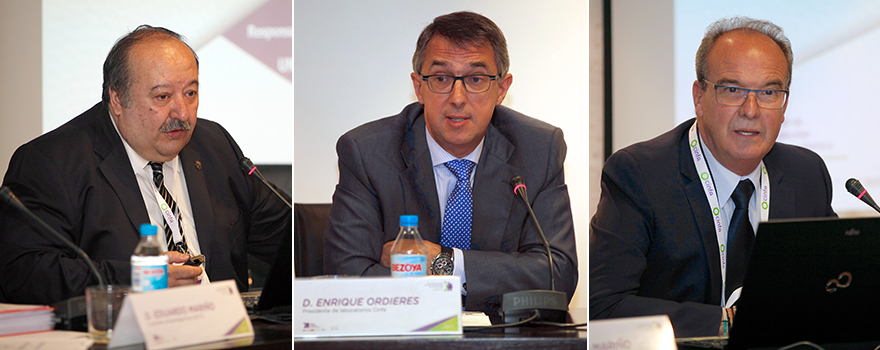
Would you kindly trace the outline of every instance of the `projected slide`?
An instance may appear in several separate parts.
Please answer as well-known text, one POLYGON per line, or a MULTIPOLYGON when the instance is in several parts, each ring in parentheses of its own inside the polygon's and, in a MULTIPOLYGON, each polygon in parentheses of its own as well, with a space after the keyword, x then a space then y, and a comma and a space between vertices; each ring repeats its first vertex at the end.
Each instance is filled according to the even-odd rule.
POLYGON ((880 119, 875 106, 876 82, 880 76, 880 67, 875 62, 880 53, 880 2, 781 1, 769 3, 753 1, 733 4, 722 4, 676 0, 675 5, 675 61, 676 121, 680 122, 695 116, 690 86, 695 79, 694 56, 706 27, 717 18, 740 15, 769 20, 781 26, 791 41, 794 55, 793 77, 788 108, 778 141, 808 148, 820 154, 825 161, 831 174, 834 194, 832 205, 837 213, 856 212, 871 212, 870 208, 845 191, 844 183, 849 178, 858 178, 872 193, 880 193, 880 163, 873 148, 880 131, 880 119))

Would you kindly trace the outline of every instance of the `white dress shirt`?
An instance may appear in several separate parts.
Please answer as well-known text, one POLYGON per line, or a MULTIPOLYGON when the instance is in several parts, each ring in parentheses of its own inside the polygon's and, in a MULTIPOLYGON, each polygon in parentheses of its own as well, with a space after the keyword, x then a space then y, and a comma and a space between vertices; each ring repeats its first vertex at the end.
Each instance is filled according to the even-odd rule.
MULTIPOLYGON (((164 185, 174 199, 180 212, 181 234, 185 236, 186 243, 192 256, 201 254, 200 247, 191 209, 191 204, 184 173, 179 156, 175 156, 172 160, 163 163, 164 185)), ((155 193, 156 187, 153 181, 153 172, 148 161, 136 152, 120 134, 114 118, 110 115, 114 128, 121 139, 129 159, 150 219, 150 223, 158 227, 163 236, 161 242, 166 242, 164 235, 164 220, 162 211, 159 207, 155 193)), ((203 265, 203 272, 200 278, 203 282, 209 282, 203 265)), ((167 247, 163 243, 162 252, 167 251, 167 247)))
POLYGON ((753 232, 757 233, 757 227, 760 221, 760 211, 758 207, 757 193, 761 185, 760 181, 761 175, 760 165, 753 170, 748 176, 741 176, 734 173, 726 168, 718 161, 707 147, 702 147, 712 177, 714 181, 717 195, 721 208, 722 226, 726 235, 735 206, 731 196, 739 182, 744 179, 750 179, 755 188, 749 200, 749 218, 753 228, 753 232))
MULTIPOLYGON (((445 165, 446 162, 458 159, 466 159, 476 163, 469 176, 471 188, 473 188, 475 170, 479 164, 479 158, 484 142, 484 137, 480 142, 476 148, 468 155, 462 158, 457 158, 446 151, 434 140, 426 126, 425 130, 427 142, 432 161, 435 181, 440 209, 441 219, 445 217, 445 209, 448 198, 455 186, 457 179, 455 175, 445 165)), ((461 277, 462 284, 466 283, 465 264, 462 251, 457 248, 452 248, 454 253, 454 268, 453 275, 461 277)), ((462 289, 462 294, 466 295, 466 291, 462 289)))

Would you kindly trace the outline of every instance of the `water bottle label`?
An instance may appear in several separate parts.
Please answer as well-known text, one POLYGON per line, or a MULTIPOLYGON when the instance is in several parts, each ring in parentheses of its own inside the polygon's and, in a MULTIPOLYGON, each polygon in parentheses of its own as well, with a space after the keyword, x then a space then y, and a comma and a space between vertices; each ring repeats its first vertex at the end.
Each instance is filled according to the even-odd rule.
POLYGON ((391 256, 392 277, 402 277, 425 276, 427 275, 427 257, 424 255, 407 255, 400 254, 391 256))
POLYGON ((167 271, 167 265, 140 266, 132 265, 132 292, 145 292, 168 288, 167 271))

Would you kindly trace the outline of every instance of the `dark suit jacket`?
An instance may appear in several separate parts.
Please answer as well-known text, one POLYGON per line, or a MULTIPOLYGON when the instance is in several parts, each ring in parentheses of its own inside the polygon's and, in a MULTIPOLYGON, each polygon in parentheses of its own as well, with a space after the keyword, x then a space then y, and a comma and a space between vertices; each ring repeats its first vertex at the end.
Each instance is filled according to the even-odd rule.
MULTIPOLYGON (((497 309, 501 293, 530 289, 551 289, 546 253, 541 241, 528 218, 526 206, 513 194, 509 181, 515 174, 524 177, 535 214, 550 245, 553 257, 557 290, 573 295, 577 279, 577 258, 570 202, 562 168, 566 150, 562 130, 503 107, 497 107, 488 129, 473 184, 473 213, 471 249, 463 252, 467 281, 467 310, 497 309)), ((333 274, 390 276, 390 270, 379 263, 383 244, 396 238, 399 230, 399 215, 415 214, 419 216, 419 229, 423 239, 439 243, 441 228, 441 218, 430 153, 427 146, 423 108, 419 103, 409 105, 398 115, 368 123, 350 131, 341 137, 337 144, 340 177, 334 196, 325 238, 325 273, 333 274)))
MULTIPOLYGON (((695 120, 691 119, 657 138, 630 146, 613 154, 604 165, 601 183, 602 191, 597 211, 591 222, 590 251, 590 319, 666 314, 671 318, 676 337, 717 335, 721 319, 721 277, 718 245, 708 204, 687 145, 687 132, 695 120)), ((770 181, 770 219, 836 216, 830 205, 832 194, 830 178, 824 163, 818 155, 804 148, 777 143, 764 158, 770 181)))
MULTIPOLYGON (((142 197, 121 139, 113 127, 107 109, 100 103, 64 125, 21 146, 12 157, 4 182, 30 210, 85 251, 95 262, 107 283, 130 284, 130 257, 139 239, 138 225, 150 222, 142 197)), ((291 234, 291 210, 257 180, 246 176, 237 164, 243 153, 229 134, 217 123, 201 119, 197 123, 191 140, 179 154, 185 175, 202 254, 206 256, 206 270, 211 281, 235 279, 240 290, 247 290, 247 252, 270 263, 283 234, 291 234)), ((84 287, 98 283, 82 259, 60 241, 46 232, 34 230, 19 213, 5 206, 0 221, 0 294, 9 302, 48 304, 84 293, 84 287)))

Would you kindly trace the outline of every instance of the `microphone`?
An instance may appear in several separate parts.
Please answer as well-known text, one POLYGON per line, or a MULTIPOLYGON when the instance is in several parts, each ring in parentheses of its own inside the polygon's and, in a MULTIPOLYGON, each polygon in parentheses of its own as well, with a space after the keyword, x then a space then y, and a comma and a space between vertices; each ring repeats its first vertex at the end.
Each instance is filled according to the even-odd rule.
POLYGON ((11 191, 7 186, 3 186, 0 190, 0 196, 4 202, 15 208, 27 216, 31 220, 27 222, 36 228, 49 232, 62 241, 79 255, 84 260, 91 271, 97 279, 99 285, 104 286, 105 282, 93 262, 85 252, 53 228, 27 208, 21 202, 11 191))
POLYGON ((523 178, 517 175, 510 180, 514 193, 521 198, 529 213, 531 221, 543 243, 548 258, 550 278, 550 290, 529 290, 506 293, 502 295, 501 313, 505 323, 511 323, 518 322, 531 317, 533 312, 538 314, 537 320, 561 323, 565 323, 565 317, 568 311, 568 301, 566 293, 555 290, 555 281, 554 266, 549 245, 528 200, 527 191, 523 178))
POLYGON ((846 181, 845 186, 848 191, 855 196, 860 199, 865 203, 872 207, 875 211, 880 212, 880 208, 875 202, 867 191, 862 185, 858 179, 851 178, 846 181))
POLYGON ((555 281, 554 266, 552 260, 552 256, 549 245, 541 228, 528 201, 527 189, 521 176, 515 176, 511 179, 510 183, 513 188, 514 193, 518 195, 524 202, 530 215, 531 220, 541 239, 547 253, 549 264, 549 269, 551 285, 551 291, 555 291, 555 281))
POLYGON ((270 184, 267 181, 250 159, 247 157, 242 157, 239 161, 242 170, 249 176, 255 174, 261 182, 267 186, 273 193, 287 205, 292 208, 292 206, 281 194, 277 192, 275 188, 270 184))

